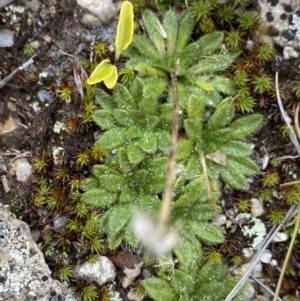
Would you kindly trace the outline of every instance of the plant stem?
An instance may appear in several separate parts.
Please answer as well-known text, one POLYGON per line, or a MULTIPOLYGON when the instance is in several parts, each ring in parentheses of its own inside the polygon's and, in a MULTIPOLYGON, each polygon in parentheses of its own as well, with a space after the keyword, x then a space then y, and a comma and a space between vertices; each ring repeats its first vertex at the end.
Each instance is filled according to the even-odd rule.
POLYGON ((299 202, 297 209, 297 215, 295 218, 295 225, 294 230, 290 244, 283 264, 279 279, 277 284, 276 289, 274 296, 273 301, 277 301, 280 290, 285 273, 288 265, 289 261, 295 242, 299 227, 300 223, 300 204, 299 202))
POLYGON ((162 226, 167 223, 170 213, 173 187, 175 170, 176 158, 176 150, 178 138, 179 122, 179 111, 178 92, 177 77, 179 73, 179 58, 176 62, 175 69, 171 74, 173 93, 173 112, 172 131, 170 151, 170 155, 168 163, 168 168, 165 189, 163 198, 160 210, 159 218, 159 222, 162 226))

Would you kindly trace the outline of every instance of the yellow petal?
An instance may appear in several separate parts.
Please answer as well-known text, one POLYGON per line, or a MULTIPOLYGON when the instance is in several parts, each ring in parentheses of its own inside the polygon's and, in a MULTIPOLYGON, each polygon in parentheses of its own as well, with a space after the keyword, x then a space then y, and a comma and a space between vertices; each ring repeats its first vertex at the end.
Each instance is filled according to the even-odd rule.
POLYGON ((113 66, 113 71, 110 77, 109 77, 105 79, 104 78, 104 83, 107 88, 109 89, 113 89, 115 86, 117 82, 118 76, 118 74, 116 66, 113 65, 112 68, 113 66))
POLYGON ((114 71, 114 66, 110 63, 109 59, 106 59, 99 63, 90 76, 87 80, 88 85, 92 85, 100 82, 110 77, 114 71))
POLYGON ((134 27, 134 22, 133 7, 130 1, 124 1, 122 4, 120 12, 119 22, 118 22, 116 38, 115 43, 116 46, 115 61, 118 61, 121 51, 122 51, 128 48, 128 47, 131 43, 133 35, 134 27))

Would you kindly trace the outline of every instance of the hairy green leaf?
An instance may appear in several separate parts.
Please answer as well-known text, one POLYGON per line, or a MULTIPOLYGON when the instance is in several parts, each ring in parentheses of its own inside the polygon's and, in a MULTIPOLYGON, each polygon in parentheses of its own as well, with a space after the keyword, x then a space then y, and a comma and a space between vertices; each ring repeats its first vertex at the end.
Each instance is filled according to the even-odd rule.
POLYGON ((138 50, 140 55, 142 56, 146 56, 153 59, 159 59, 161 58, 160 55, 153 45, 154 44, 151 44, 147 38, 141 35, 135 35, 133 38, 132 43, 132 47, 134 47, 138 50))
POLYGON ((212 243, 220 243, 224 242, 224 238, 223 235, 217 227, 207 222, 201 222, 201 223, 193 221, 189 221, 191 222, 188 222, 188 227, 189 227, 194 231, 195 235, 201 239, 201 240, 206 241, 212 243))
POLYGON ((106 110, 111 110, 115 108, 116 106, 114 102, 114 101, 113 97, 105 92, 101 89, 96 89, 95 96, 95 98, 97 102, 101 107, 102 108, 106 110))
POLYGON ((93 120, 100 128, 105 129, 109 129, 113 127, 114 127, 114 120, 112 116, 112 111, 110 110, 97 110, 93 112, 92 117, 93 120))
POLYGON ((114 109, 112 113, 113 118, 115 119, 120 126, 130 126, 134 124, 135 122, 136 117, 134 113, 134 112, 124 109, 123 109, 117 108, 119 109, 114 109))
POLYGON ((139 139, 138 144, 138 145, 144 152, 149 153, 153 153, 156 151, 157 147, 157 139, 155 133, 151 132, 144 132, 143 136, 139 139))
POLYGON ((177 297, 173 289, 166 280, 160 279, 162 278, 158 278, 150 277, 152 278, 144 279, 142 283, 150 297, 157 301, 173 301, 177 300, 177 297))
POLYGON ((210 82, 215 90, 225 95, 232 95, 232 96, 236 94, 236 91, 234 87, 233 82, 231 79, 221 76, 214 76, 210 82))
POLYGON ((153 43, 157 50, 161 58, 163 59, 166 57, 165 42, 164 38, 161 32, 161 28, 160 27, 162 26, 159 20, 153 12, 149 10, 145 10, 142 15, 142 18, 148 34, 150 39, 153 43))
POLYGON ((207 58, 201 58, 200 56, 200 60, 197 64, 190 68, 191 71, 196 74, 217 72, 222 71, 228 68, 233 62, 235 58, 235 56, 227 54, 217 54, 211 56, 207 58))
POLYGON ((112 204, 117 201, 117 194, 115 193, 108 192, 107 190, 101 189, 92 189, 83 193, 81 196, 82 201, 83 201, 88 204, 97 207, 106 207, 112 204))
POLYGON ((221 48, 221 46, 223 42, 224 37, 224 33, 222 32, 214 32, 205 35, 198 40, 197 43, 199 46, 199 55, 203 56, 210 55, 211 55, 221 48))
POLYGON ((133 142, 127 146, 127 155, 130 162, 130 163, 135 164, 137 164, 141 162, 145 157, 145 152, 142 151, 138 144, 138 142, 133 142))
POLYGON ((114 175, 109 175, 105 174, 98 177, 99 183, 100 183, 100 187, 108 191, 113 192, 118 192, 124 190, 127 186, 127 181, 123 178, 125 177, 114 175))
POLYGON ((183 15, 180 21, 179 29, 175 52, 175 57, 179 57, 180 54, 189 41, 193 30, 195 26, 195 19, 191 14, 191 13, 186 11, 183 15))
POLYGON ((220 103, 218 105, 215 110, 213 114, 209 119, 206 125, 205 131, 212 131, 224 128, 224 127, 230 123, 234 115, 234 105, 230 98, 226 98, 220 103))
POLYGON ((94 189, 99 188, 99 183, 97 179, 93 177, 94 178, 87 178, 82 181, 80 187, 83 191, 86 191, 94 189))
POLYGON ((165 29, 167 36, 166 40, 167 54, 167 59, 173 58, 175 52, 177 39, 179 25, 178 18, 177 14, 172 10, 168 10, 163 20, 163 25, 165 29))
POLYGON ((259 127, 263 120, 263 119, 262 115, 257 114, 253 114, 248 116, 240 118, 235 121, 228 127, 231 131, 231 135, 232 139, 236 140, 241 139, 247 136, 252 133, 259 127))
POLYGON ((118 147, 122 145, 126 140, 126 128, 115 127, 110 129, 101 135, 99 139, 98 140, 102 145, 108 149, 113 149, 118 147))
POLYGON ((177 161, 184 160, 182 159, 187 159, 190 155, 192 151, 192 146, 193 146, 191 141, 189 140, 179 140, 177 145, 176 156, 177 161))
POLYGON ((115 101, 119 108, 123 109, 134 110, 136 109, 136 104, 134 99, 127 88, 123 85, 119 84, 117 84, 114 90, 113 95, 115 101))

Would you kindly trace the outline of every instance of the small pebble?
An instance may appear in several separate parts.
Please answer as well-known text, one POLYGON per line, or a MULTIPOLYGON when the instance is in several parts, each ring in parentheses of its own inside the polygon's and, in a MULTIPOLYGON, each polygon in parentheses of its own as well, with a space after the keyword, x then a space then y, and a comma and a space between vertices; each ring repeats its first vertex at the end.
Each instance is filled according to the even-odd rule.
POLYGON ((63 227, 66 223, 68 219, 66 218, 68 217, 63 216, 59 218, 54 221, 53 226, 54 230, 57 230, 63 227))
POLYGON ((286 233, 282 232, 278 232, 275 236, 272 241, 275 242, 280 242, 287 241, 288 237, 288 235, 286 233))
POLYGON ((5 6, 13 1, 14 0, 0 0, 0 8, 5 6))
POLYGON ((258 278, 262 277, 262 265, 260 262, 256 264, 253 270, 253 272, 252 272, 255 277, 258 278))
POLYGON ((264 211, 263 207, 261 203, 258 199, 254 198, 253 198, 249 201, 251 201, 251 213, 253 217, 257 217, 263 214, 264 212, 264 211))
POLYGON ((291 47, 284 47, 283 52, 283 59, 286 60, 297 58, 299 57, 298 52, 291 47))
POLYGON ((262 262, 267 264, 270 263, 271 260, 273 255, 272 255, 270 251, 266 249, 266 250, 263 251, 259 259, 262 262))
POLYGON ((226 223, 227 219, 225 215, 221 214, 219 215, 215 218, 213 222, 215 224, 213 225, 220 226, 226 223))
POLYGON ((244 295, 245 301, 250 301, 253 297, 255 293, 255 290, 252 284, 249 283, 243 295, 244 295))
POLYGON ((254 252, 252 249, 248 248, 243 248, 242 252, 245 259, 250 259, 252 256, 254 252))
POLYGON ((53 99, 49 92, 45 90, 39 90, 36 95, 37 99, 44 103, 50 103, 53 99))
POLYGON ((32 166, 31 166, 26 158, 22 158, 15 160, 12 164, 12 171, 11 169, 12 174, 16 175, 18 181, 23 182, 24 182, 31 176, 32 172, 32 166))
POLYGON ((0 48, 11 47, 14 45, 14 34, 11 30, 5 29, 1 30, 0 31, 0 48))

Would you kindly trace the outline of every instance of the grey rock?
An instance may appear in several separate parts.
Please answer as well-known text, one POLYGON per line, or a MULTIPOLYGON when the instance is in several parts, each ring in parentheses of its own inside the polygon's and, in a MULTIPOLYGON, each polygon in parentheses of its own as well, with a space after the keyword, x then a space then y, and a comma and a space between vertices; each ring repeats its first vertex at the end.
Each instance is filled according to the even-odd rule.
POLYGON ((13 301, 17 300, 24 301, 26 300, 53 301, 59 300, 64 301, 74 301, 78 300, 72 292, 63 286, 57 281, 51 278, 49 269, 44 260, 43 254, 39 249, 36 243, 32 239, 28 225, 12 216, 0 202, 0 256, 1 260, 0 277, 0 301, 13 301))
MULTIPOLYGON (((121 5, 121 1, 103 0, 77 0, 78 5, 85 9, 90 13, 100 20, 102 24, 107 25, 111 23, 118 15, 121 5)), ((94 25, 98 25, 100 24, 96 24, 94 25)))
POLYGON ((89 282, 95 282, 100 286, 108 282, 113 281, 116 276, 116 269, 112 262, 107 258, 108 257, 98 255, 98 258, 96 263, 92 264, 85 262, 83 264, 75 266, 73 269, 73 276, 78 279, 84 279, 89 282))
POLYGON ((3 48, 8 47, 12 47, 14 43, 13 37, 14 39, 14 34, 11 30, 5 29, 2 30, 0 30, 0 47, 3 48))
POLYGON ((283 49, 283 59, 286 60, 298 58, 298 52, 291 47, 288 47, 288 46, 283 49))
POLYGON ((15 0, 0 0, 0 8, 5 6, 15 0))
POLYGON ((267 25, 268 29, 267 31, 268 35, 265 36, 265 42, 270 41, 282 47, 283 48, 287 46, 300 49, 300 12, 299 1, 291 0, 285 0, 281 1, 277 0, 258 0, 258 9, 260 13, 260 18, 263 24, 267 25))
POLYGON ((16 175, 17 180, 21 182, 25 182, 31 176, 32 172, 32 167, 26 158, 19 158, 12 163, 12 168, 11 173, 14 175, 16 175))
POLYGON ((52 102, 53 99, 49 92, 45 90, 39 90, 36 95, 37 99, 44 103, 48 103, 52 102))

